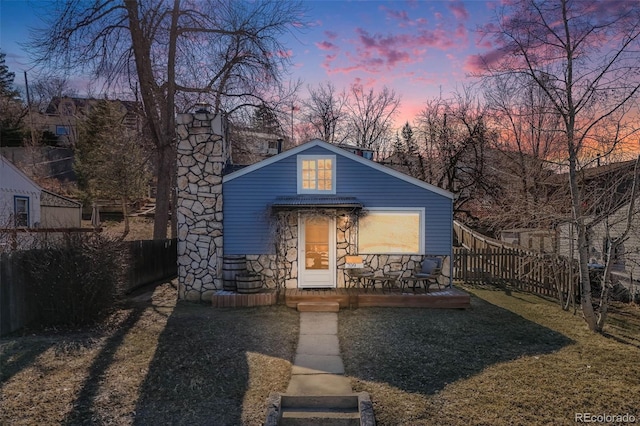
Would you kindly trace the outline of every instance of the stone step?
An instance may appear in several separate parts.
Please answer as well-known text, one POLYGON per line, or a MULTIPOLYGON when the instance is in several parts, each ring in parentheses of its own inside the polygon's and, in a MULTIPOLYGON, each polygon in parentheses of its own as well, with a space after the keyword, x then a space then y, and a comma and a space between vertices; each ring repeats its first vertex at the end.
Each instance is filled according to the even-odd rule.
POLYGON ((354 394, 336 395, 287 395, 285 394, 281 396, 281 408, 298 408, 302 407, 313 408, 325 408, 348 409, 357 409, 358 407, 359 394, 355 393, 354 394))
POLYGON ((332 425, 375 426, 376 422, 373 412, 373 406, 369 394, 365 392, 352 393, 335 394, 295 395, 274 393, 270 394, 267 403, 267 417, 264 426, 295 425, 332 425))
POLYGON ((297 310, 300 312, 339 312, 339 307, 340 307, 338 302, 299 302, 297 305, 297 310))
POLYGON ((284 426, 360 426, 360 416, 357 409, 307 408, 295 408, 283 409, 279 425, 284 426))

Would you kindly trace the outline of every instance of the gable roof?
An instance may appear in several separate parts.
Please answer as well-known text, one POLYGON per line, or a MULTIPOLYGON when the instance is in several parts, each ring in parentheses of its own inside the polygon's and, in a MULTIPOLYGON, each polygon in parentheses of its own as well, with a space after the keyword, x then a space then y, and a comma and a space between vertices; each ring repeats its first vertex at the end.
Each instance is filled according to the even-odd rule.
POLYGON ((44 189, 42 189, 41 196, 41 206, 63 207, 67 207, 74 208, 82 207, 82 203, 68 198, 44 189))
POLYGON ((287 151, 224 176, 222 182, 227 182, 254 171, 275 163, 286 158, 299 154, 311 148, 318 146, 346 158, 364 165, 393 177, 404 181, 416 186, 430 191, 450 199, 456 198, 451 192, 417 179, 395 170, 359 156, 343 149, 318 139, 315 139, 287 151))
MULTIPOLYGON (((29 177, 10 161, 2 155, 0 155, 0 166, 2 169, 2 174, 6 174, 5 170, 8 170, 12 173, 20 178, 24 182, 31 187, 32 191, 27 191, 30 192, 37 193, 43 189, 29 177)), ((17 188, 8 186, 13 182, 5 177, 5 179, 0 179, 0 188, 5 191, 17 190, 17 188)))

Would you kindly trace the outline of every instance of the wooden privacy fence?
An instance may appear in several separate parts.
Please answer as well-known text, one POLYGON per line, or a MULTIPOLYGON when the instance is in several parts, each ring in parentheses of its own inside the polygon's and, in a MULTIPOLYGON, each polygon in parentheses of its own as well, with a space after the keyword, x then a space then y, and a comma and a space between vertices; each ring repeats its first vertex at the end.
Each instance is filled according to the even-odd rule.
POLYGON ((577 265, 574 261, 562 256, 521 249, 514 246, 480 234, 454 221, 454 230, 457 242, 461 247, 454 247, 454 257, 453 280, 471 283, 488 283, 501 285, 508 284, 521 290, 558 299, 562 303, 578 295, 578 278, 577 265))
POLYGON ((177 239, 168 239, 166 240, 146 240, 132 241, 127 243, 129 251, 129 264, 128 271, 127 290, 131 291, 139 287, 155 282, 177 276, 177 239))
POLYGON ((577 291, 577 279, 578 275, 574 263, 565 258, 556 255, 538 254, 527 251, 509 248, 481 249, 473 251, 465 248, 454 248, 454 280, 470 283, 488 283, 501 285, 508 284, 521 290, 545 296, 557 298, 561 301, 567 300, 568 296, 575 296, 577 291))
MULTIPOLYGON (((4 253, 0 253, 0 336, 20 329, 33 320, 35 307, 34 296, 30 293, 25 271, 26 265, 24 260, 29 251, 11 251, 4 253)), ((125 248, 128 252, 128 257, 126 274, 125 291, 131 291, 138 287, 165 279, 169 279, 177 276, 177 241, 173 240, 149 240, 125 242, 125 248)))

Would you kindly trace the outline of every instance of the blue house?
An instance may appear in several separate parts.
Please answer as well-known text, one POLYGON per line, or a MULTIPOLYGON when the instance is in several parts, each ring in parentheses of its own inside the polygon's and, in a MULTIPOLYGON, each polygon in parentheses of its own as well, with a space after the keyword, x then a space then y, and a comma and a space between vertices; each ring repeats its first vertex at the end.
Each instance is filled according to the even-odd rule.
POLYGON ((247 268, 289 288, 332 288, 345 286, 344 267, 355 256, 379 275, 394 271, 410 274, 426 255, 452 258, 453 212, 453 194, 320 140, 314 140, 263 161, 225 175, 222 180, 224 231, 222 235, 224 256, 245 255, 247 260, 247 268))

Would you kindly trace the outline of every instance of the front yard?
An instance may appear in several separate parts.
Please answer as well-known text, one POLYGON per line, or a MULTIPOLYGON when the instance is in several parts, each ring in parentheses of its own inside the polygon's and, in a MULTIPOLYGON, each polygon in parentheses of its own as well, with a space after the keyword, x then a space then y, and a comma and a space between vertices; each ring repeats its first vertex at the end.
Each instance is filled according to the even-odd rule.
POLYGON ((535 296, 476 288, 467 290, 472 292, 472 308, 466 311, 364 309, 341 312, 339 327, 341 349, 347 375, 351 377, 354 390, 370 392, 378 425, 509 425, 574 424, 576 414, 583 413, 617 415, 632 414, 640 424, 640 311, 637 306, 619 304, 608 325, 609 337, 589 333, 581 317, 560 310, 557 305, 535 296))
POLYGON ((265 400, 271 391, 285 391, 298 338, 299 322, 297 312, 282 306, 236 310, 214 309, 209 306, 175 303, 176 291, 169 283, 157 288, 151 300, 139 299, 120 311, 106 328, 78 333, 55 333, 2 338, 0 345, 0 424, 20 425, 69 424, 141 424, 148 425, 171 424, 197 425, 212 424, 221 425, 260 424, 266 416, 265 400))
MULTIPOLYGON (((590 334, 580 318, 534 296, 475 288, 471 310, 448 310, 367 308, 339 312, 340 343, 346 370, 355 390, 371 393, 378 425, 456 425, 573 424, 575 413, 610 414, 633 414, 640 423, 640 313, 637 306, 621 305, 609 321, 609 337, 590 334)), ((270 391, 285 391, 298 338, 298 312, 283 306, 239 309, 214 309, 208 306, 175 302, 175 289, 168 283, 157 288, 151 299, 141 297, 125 306, 103 328, 71 333, 53 332, 1 338, 0 343, 0 424, 118 424, 259 425, 265 420, 265 399, 270 391)))

